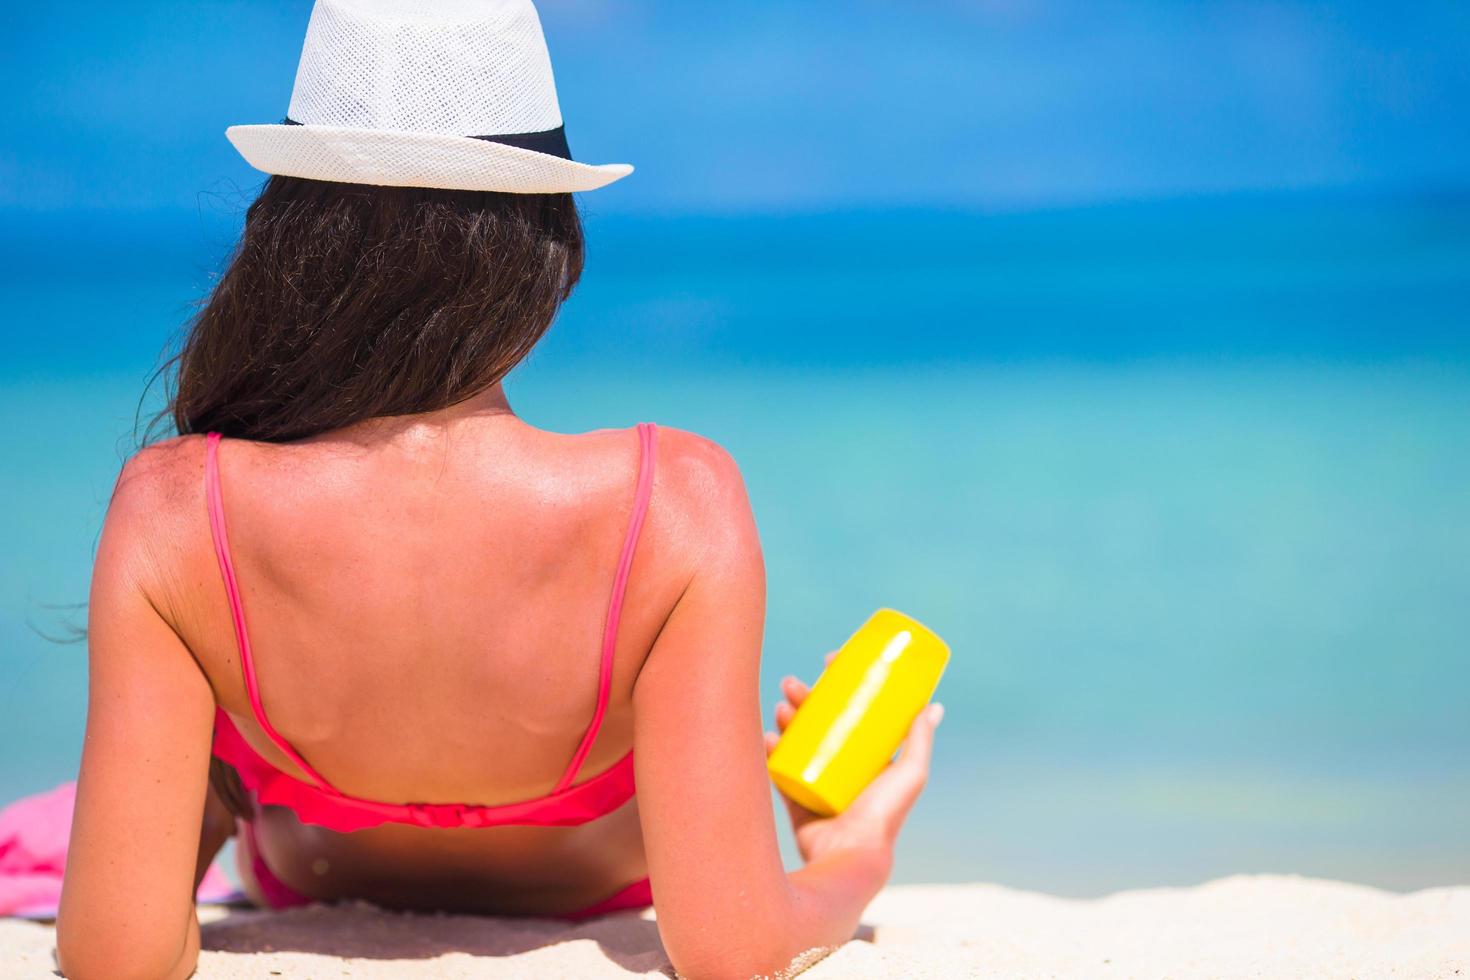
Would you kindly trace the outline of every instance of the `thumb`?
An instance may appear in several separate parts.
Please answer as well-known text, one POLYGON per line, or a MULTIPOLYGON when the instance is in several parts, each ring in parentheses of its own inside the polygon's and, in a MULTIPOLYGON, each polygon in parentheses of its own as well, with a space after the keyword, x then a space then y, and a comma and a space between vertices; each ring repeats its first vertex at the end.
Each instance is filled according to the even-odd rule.
POLYGON ((935 731, 943 718, 945 709, 942 704, 936 703, 930 705, 916 718, 904 743, 897 766, 906 770, 911 774, 927 775, 931 762, 935 731))
POLYGON ((897 796, 899 804, 906 812, 927 782, 932 754, 935 730, 945 714, 942 704, 931 704, 916 717, 900 750, 899 758, 879 777, 887 784, 887 790, 897 796))

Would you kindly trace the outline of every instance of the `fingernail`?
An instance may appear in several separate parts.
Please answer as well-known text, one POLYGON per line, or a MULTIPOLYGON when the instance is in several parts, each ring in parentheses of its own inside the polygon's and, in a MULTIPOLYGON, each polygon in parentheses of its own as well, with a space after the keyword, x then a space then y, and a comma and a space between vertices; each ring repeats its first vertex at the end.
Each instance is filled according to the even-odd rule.
POLYGON ((945 714, 945 709, 943 703, 936 703, 931 706, 930 711, 932 723, 936 727, 942 722, 945 714))

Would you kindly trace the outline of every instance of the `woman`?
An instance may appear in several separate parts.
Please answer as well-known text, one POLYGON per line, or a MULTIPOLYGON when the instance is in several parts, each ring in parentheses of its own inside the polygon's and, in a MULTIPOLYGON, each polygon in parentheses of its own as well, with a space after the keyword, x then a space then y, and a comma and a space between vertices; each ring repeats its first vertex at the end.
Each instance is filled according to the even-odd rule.
MULTIPOLYGON (((676 969, 693 977, 777 973, 803 952, 844 942, 890 871, 894 838, 925 777, 937 710, 918 720, 903 754, 848 812, 829 820, 791 809, 805 868, 783 872, 770 812, 757 694, 765 583, 757 535, 738 470, 721 448, 693 434, 649 425, 568 436, 533 429, 511 411, 500 382, 542 336, 582 271, 582 233, 570 191, 600 187, 632 169, 570 160, 537 16, 526 0, 435 4, 432 15, 385 0, 321 0, 312 16, 287 124, 230 130, 248 161, 274 174, 248 212, 241 243, 182 347, 170 414, 180 436, 142 450, 123 467, 106 518, 91 589, 89 717, 57 936, 61 967, 69 977, 188 976, 199 951, 192 889, 226 839, 236 834, 241 875, 251 899, 268 907, 356 897, 391 908, 581 917, 657 903, 659 932, 676 969)), ((807 689, 789 678, 776 720, 783 727, 807 689)))

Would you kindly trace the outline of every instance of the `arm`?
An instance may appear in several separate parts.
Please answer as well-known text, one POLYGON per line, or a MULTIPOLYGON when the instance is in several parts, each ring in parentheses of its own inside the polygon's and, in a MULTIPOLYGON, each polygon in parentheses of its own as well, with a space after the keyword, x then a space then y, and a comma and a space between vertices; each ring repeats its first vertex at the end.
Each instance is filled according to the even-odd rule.
POLYGON ((70 978, 187 977, 195 968, 199 941, 193 889, 205 803, 214 698, 207 680, 192 656, 146 595, 151 502, 131 481, 126 467, 108 513, 95 564, 89 606, 89 707, 75 811, 57 927, 58 958, 63 973, 70 978))
MULTIPOLYGON (((685 517, 709 543, 696 558, 690 580, 650 653, 634 688, 635 753, 640 810, 661 936, 676 970, 692 977, 744 977, 781 972, 803 951, 839 945, 852 937, 862 912, 889 876, 893 838, 922 781, 922 773, 899 812, 884 799, 835 818, 803 832, 806 867, 790 875, 783 870, 774 825, 759 708, 759 659, 764 617, 764 573, 757 533, 738 470, 723 450, 701 440, 694 445, 696 512, 685 517)), ((928 762, 905 752, 911 771, 928 762)), ((689 461, 673 460, 674 481, 689 461)))

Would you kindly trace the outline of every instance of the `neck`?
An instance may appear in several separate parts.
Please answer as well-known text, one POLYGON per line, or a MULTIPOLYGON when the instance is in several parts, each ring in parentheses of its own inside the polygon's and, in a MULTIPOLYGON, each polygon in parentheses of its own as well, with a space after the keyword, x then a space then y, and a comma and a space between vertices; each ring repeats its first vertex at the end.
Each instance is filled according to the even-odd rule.
POLYGON ((381 417, 365 420, 349 427, 355 433, 348 437, 352 440, 387 441, 396 443, 429 441, 436 442, 451 427, 462 421, 494 418, 515 419, 515 415, 506 397, 502 383, 497 382, 466 399, 441 409, 404 415, 381 417))
POLYGON ((442 420, 446 422, 461 418, 474 416, 515 415, 504 392, 503 383, 497 382, 487 388, 456 404, 415 418, 442 420))

